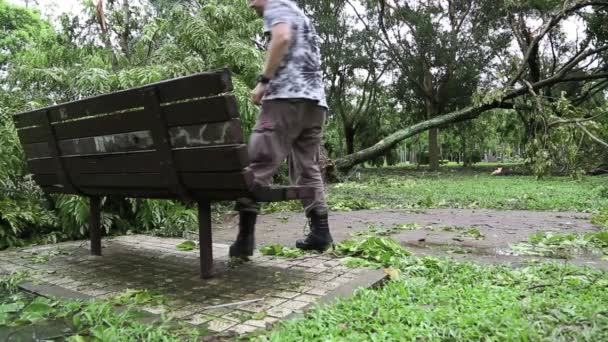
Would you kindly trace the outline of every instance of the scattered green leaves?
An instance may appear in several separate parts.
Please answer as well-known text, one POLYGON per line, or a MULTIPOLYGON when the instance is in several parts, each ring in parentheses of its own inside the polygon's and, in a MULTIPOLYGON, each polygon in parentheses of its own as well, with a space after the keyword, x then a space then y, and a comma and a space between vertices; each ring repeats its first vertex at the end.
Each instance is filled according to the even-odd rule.
POLYGON ((190 251, 196 249, 197 246, 195 242, 193 241, 188 240, 177 245, 176 248, 181 251, 190 251))
POLYGON ((388 238, 372 236, 367 236, 362 238, 346 240, 338 244, 333 252, 340 256, 350 257, 342 261, 348 266, 370 266, 374 265, 383 266, 389 266, 395 263, 396 260, 411 255, 411 253, 405 249, 397 242, 388 238), (370 264, 365 263, 370 262, 370 264))
POLYGON ((272 256, 276 256, 290 258, 294 258, 299 257, 305 254, 305 252, 299 249, 290 247, 282 246, 278 244, 274 243, 265 246, 260 249, 260 251, 263 255, 272 256))
POLYGON ((479 240, 483 240, 485 237, 485 235, 477 229, 473 228, 470 228, 460 233, 460 236, 474 238, 472 239, 479 240))
POLYGON ((478 229, 470 227, 452 226, 439 226, 437 227, 433 226, 429 226, 426 228, 433 231, 456 232, 459 237, 466 238, 471 238, 477 240, 481 240, 485 239, 485 235, 478 229))
POLYGON ((111 299, 112 303, 123 305, 135 305, 139 306, 146 305, 161 305, 166 303, 166 298, 161 295, 154 294, 147 290, 143 290, 127 289, 127 290, 116 296, 111 299))
POLYGON ((390 228, 379 227, 375 226, 371 226, 366 230, 360 231, 353 234, 355 236, 388 236, 395 233, 402 231, 416 230, 421 228, 419 224, 413 223, 408 223, 406 224, 396 224, 390 228))
MULTIPOLYGON (((200 331, 190 328, 185 329, 170 325, 170 321, 163 319, 151 324, 141 323, 139 319, 146 317, 146 313, 136 309, 136 306, 159 304, 164 302, 161 296, 153 295, 146 291, 129 290, 108 301, 60 301, 42 297, 27 297, 15 291, 12 295, 4 295, 0 297, 0 327, 6 326, 10 328, 22 330, 39 323, 59 324, 65 327, 64 334, 67 341, 163 341, 167 342, 188 341, 200 341, 200 331), (117 310, 117 306, 121 306, 123 310, 117 310)), ((14 284, 21 275, 8 276, 0 277, 0 284, 14 284)))
POLYGON ((34 251, 29 255, 25 255, 21 257, 27 259, 34 264, 44 263, 49 261, 53 258, 57 256, 64 255, 70 255, 70 253, 59 248, 53 248, 48 250, 40 252, 34 251))
POLYGON ((396 260, 392 268, 400 272, 394 272, 389 268, 384 272, 393 273, 392 280, 379 289, 360 289, 350 299, 338 301, 335 305, 317 307, 301 319, 283 322, 277 329, 256 340, 261 341, 361 341, 365 340, 404 341, 426 340, 431 341, 564 341, 581 340, 598 341, 608 339, 608 318, 605 314, 608 298, 605 293, 608 282, 608 274, 602 271, 557 263, 532 265, 520 268, 457 262, 448 259, 405 257, 396 260))
POLYGON ((598 213, 592 216, 591 218, 591 222, 603 228, 604 229, 608 230, 608 208, 605 208, 598 213))
POLYGON ((596 232, 582 234, 556 234, 552 232, 539 232, 532 235, 529 242, 523 242, 510 246, 510 250, 516 254, 521 255, 535 255, 548 257, 567 258, 586 253, 591 254, 608 254, 608 232, 604 231, 596 232))

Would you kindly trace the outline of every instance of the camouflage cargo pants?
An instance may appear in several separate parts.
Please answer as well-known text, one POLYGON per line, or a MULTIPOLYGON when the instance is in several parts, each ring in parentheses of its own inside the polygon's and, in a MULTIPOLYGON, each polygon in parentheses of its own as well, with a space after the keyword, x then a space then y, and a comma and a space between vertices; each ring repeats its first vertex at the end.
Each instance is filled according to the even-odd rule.
MULTIPOLYGON (((315 208, 326 209, 325 192, 321 171, 318 162, 319 151, 327 109, 310 100, 281 99, 263 101, 260 114, 251 136, 249 144, 250 167, 254 174, 255 182, 260 185, 265 186, 270 185, 272 179, 282 162, 289 156, 290 179, 292 184, 315 187, 315 198, 302 200, 302 204, 307 214, 315 208)), ((236 210, 259 212, 259 204, 247 199, 237 201, 236 210)))

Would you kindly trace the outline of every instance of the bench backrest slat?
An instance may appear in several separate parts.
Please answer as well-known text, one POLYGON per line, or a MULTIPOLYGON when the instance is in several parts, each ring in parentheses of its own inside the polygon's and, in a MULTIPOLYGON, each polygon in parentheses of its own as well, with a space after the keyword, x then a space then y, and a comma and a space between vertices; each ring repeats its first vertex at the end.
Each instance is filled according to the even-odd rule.
POLYGON ((102 95, 72 102, 61 104, 35 111, 15 115, 14 120, 17 128, 40 125, 45 118, 45 111, 50 110, 51 123, 108 113, 144 107, 144 100, 140 93, 145 89, 152 87, 157 87, 162 103, 171 102, 194 98, 209 97, 233 90, 233 88, 229 72, 224 70, 174 79, 127 90, 102 95))
MULTIPOLYGON (((53 124, 57 140, 63 140, 117 134, 147 130, 149 126, 150 112, 143 109, 139 109, 132 111, 98 116, 72 121, 57 122, 53 124)), ((169 127, 188 126, 227 121, 238 117, 236 100, 232 94, 223 96, 171 104, 163 107, 169 127)), ((41 125, 19 129, 18 133, 22 144, 27 144, 45 141, 47 133, 41 125)))
MULTIPOLYGON (((217 172, 238 171, 248 167, 249 163, 246 144, 217 147, 204 147, 173 150, 177 169, 186 172, 217 172)), ((161 168, 155 151, 142 151, 144 152, 115 153, 100 155, 78 156, 67 157, 63 159, 66 166, 69 170, 77 174, 85 173, 98 173, 102 170, 107 173, 161 173, 161 168)), ((55 174, 54 165, 51 157, 28 160, 29 170, 35 174, 55 174)))
MULTIPOLYGON (((128 133, 58 141, 61 156, 87 155, 139 151, 155 149, 150 131, 140 131, 128 133)), ((209 146, 243 144, 243 135, 239 119, 234 119, 230 121, 201 125, 178 127, 174 127, 169 130, 172 148, 177 148, 209 146)), ((43 142, 42 143, 24 144, 23 147, 29 160, 30 159, 50 157, 49 143, 43 142)))

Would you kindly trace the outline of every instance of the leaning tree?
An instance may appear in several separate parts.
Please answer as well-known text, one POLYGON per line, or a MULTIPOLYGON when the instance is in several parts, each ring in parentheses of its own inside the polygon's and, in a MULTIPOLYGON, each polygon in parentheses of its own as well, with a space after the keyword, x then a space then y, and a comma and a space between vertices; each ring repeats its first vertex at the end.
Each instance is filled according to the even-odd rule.
MULTIPOLYGON (((606 107, 596 108, 593 115, 575 108, 596 95, 601 94, 608 85, 608 45, 605 26, 608 1, 544 1, 542 10, 536 9, 541 25, 533 29, 528 19, 535 10, 522 1, 510 1, 486 3, 472 0, 452 1, 424 1, 425 6, 433 5, 432 14, 445 13, 445 18, 439 19, 442 34, 427 40, 414 37, 420 28, 411 23, 427 20, 425 25, 419 24, 431 31, 437 26, 436 21, 427 17, 418 18, 420 7, 414 7, 412 2, 400 0, 377 0, 367 2, 366 14, 358 14, 362 24, 371 25, 374 19, 384 33, 380 40, 390 53, 402 76, 409 79, 429 108, 427 119, 392 133, 372 146, 335 160, 336 169, 345 172, 354 166, 382 155, 405 139, 426 131, 450 124, 474 119, 485 113, 500 108, 512 109, 516 112, 525 111, 537 116, 548 111, 554 114, 543 118, 546 122, 544 128, 570 124, 575 125, 591 139, 604 144, 600 138, 585 128, 584 123, 595 120, 607 112, 606 107), (467 65, 466 61, 459 62, 459 58, 466 58, 466 50, 461 50, 462 40, 484 39, 477 37, 461 38, 458 30, 488 29, 483 34, 489 35, 503 33, 503 27, 507 27, 519 46, 519 54, 508 52, 496 54, 495 58, 501 61, 502 69, 487 70, 483 77, 492 81, 481 85, 471 97, 471 104, 463 108, 442 113, 442 101, 449 99, 449 95, 442 91, 456 75, 460 67, 467 65), (557 39, 560 34, 564 34, 564 24, 578 17, 585 31, 585 38, 576 44, 557 39), (477 11, 488 12, 490 4, 494 13, 506 14, 495 18, 486 17, 477 24, 472 18, 478 17, 477 11), (575 84, 575 89, 568 94, 559 87, 575 84), (556 90, 560 90, 560 97, 551 101, 545 101, 556 90), (480 23, 492 24, 488 26, 469 27, 480 23), (441 55, 436 50, 445 49, 441 55), (498 74, 493 76, 488 70, 498 74)), ((490 45, 486 45, 482 58, 490 49, 490 45)))

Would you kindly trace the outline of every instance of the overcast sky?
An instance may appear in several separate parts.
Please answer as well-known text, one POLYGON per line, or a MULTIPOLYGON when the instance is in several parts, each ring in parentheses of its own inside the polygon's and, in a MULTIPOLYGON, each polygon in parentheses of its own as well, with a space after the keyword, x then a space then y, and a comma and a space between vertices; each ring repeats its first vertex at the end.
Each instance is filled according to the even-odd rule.
MULTIPOLYGON (((66 12, 70 12, 75 14, 82 12, 82 7, 80 4, 81 0, 37 0, 38 4, 37 8, 39 8, 44 17, 48 17, 55 18, 60 14, 66 12)), ((25 0, 6 0, 10 3, 21 5, 25 5, 25 0)))
MULTIPOLYGON (((64 12, 69 12, 75 14, 81 13, 83 9, 81 2, 83 0, 32 0, 38 2, 38 7, 44 17, 54 19, 64 12)), ((584 36, 584 27, 580 18, 572 17, 564 22, 565 30, 568 40, 573 41, 584 36)), ((6 0, 10 3, 22 5, 25 5, 26 0, 6 0)), ((540 26, 540 22, 532 26, 535 28, 540 26)), ((517 49, 515 41, 513 44, 513 48, 517 49)))

